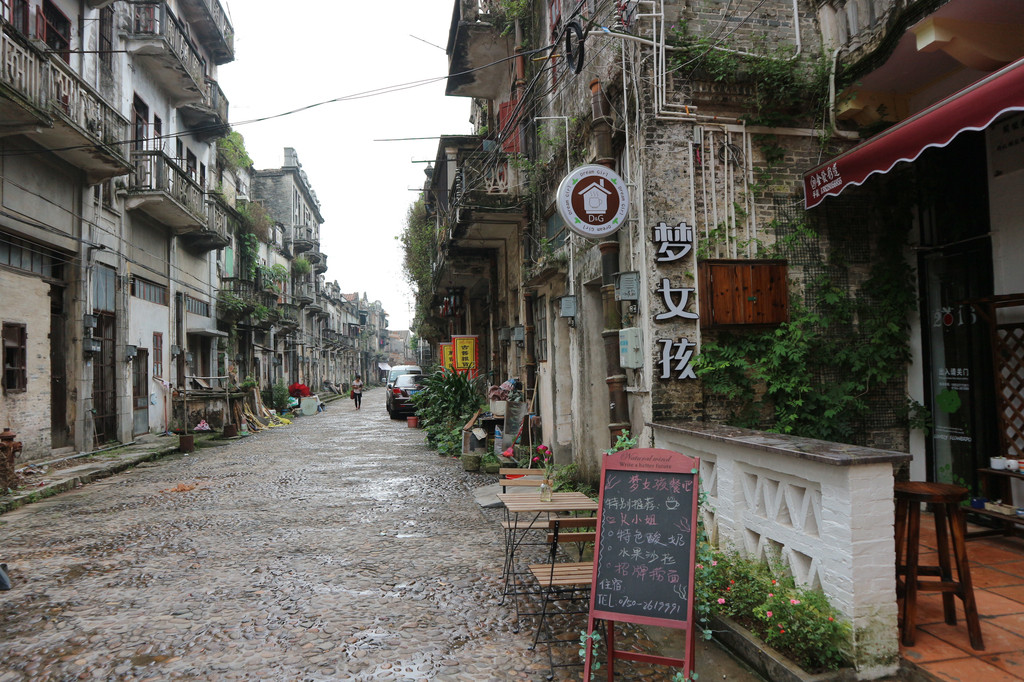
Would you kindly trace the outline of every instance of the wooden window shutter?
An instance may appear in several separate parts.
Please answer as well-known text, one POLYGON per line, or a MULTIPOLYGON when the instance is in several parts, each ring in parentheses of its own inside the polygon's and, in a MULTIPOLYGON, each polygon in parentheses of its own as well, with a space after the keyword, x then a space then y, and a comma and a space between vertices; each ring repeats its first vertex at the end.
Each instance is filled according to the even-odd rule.
POLYGON ((709 328, 743 325, 777 325, 788 321, 788 296, 787 263, 783 260, 707 260, 700 263, 698 272, 701 307, 701 327, 709 328))
POLYGON ((518 118, 516 110, 518 101, 515 99, 499 104, 498 121, 499 135, 502 142, 502 148, 505 153, 516 154, 521 153, 520 134, 518 123, 518 118))

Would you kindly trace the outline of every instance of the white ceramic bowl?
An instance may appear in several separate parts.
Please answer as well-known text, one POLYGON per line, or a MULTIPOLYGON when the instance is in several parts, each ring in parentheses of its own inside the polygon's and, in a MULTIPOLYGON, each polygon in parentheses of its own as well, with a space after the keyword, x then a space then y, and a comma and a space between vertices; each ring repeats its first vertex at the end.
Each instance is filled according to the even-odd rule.
POLYGON ((994 457, 990 459, 990 469, 1001 470, 1006 469, 1007 465, 1007 460, 1002 457, 994 457))

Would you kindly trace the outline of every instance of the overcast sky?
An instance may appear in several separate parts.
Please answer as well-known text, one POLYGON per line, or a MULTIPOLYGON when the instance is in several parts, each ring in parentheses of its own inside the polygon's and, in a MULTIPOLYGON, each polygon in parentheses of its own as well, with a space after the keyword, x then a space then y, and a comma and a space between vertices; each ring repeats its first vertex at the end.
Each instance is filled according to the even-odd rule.
POLYGON ((389 316, 390 329, 407 329, 412 321, 412 296, 403 276, 401 244, 394 238, 403 230, 407 210, 425 179, 423 161, 435 158, 437 139, 399 142, 374 142, 378 139, 421 137, 470 132, 468 98, 444 97, 444 81, 366 98, 326 104, 310 110, 259 123, 239 124, 251 119, 282 113, 302 106, 391 86, 447 75, 446 42, 455 0, 391 0, 386 3, 357 3, 328 0, 238 0, 226 3, 235 32, 235 61, 219 68, 219 81, 229 101, 231 123, 240 132, 257 169, 281 167, 284 147, 293 147, 319 199, 324 220, 320 247, 328 256, 327 281, 337 280, 344 292, 366 292, 371 300, 380 300, 389 316))

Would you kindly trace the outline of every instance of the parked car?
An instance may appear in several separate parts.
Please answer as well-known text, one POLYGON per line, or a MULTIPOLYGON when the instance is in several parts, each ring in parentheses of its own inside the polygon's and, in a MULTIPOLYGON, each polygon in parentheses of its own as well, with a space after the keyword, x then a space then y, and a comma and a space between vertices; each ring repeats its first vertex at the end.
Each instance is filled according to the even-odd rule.
POLYGON ((410 398, 424 387, 425 374, 404 374, 397 377, 394 383, 387 391, 387 410, 392 419, 415 414, 416 408, 410 398))
POLYGON ((421 367, 416 365, 396 365, 389 370, 387 378, 387 388, 390 390, 398 377, 403 375, 412 374, 423 374, 423 371, 421 367))

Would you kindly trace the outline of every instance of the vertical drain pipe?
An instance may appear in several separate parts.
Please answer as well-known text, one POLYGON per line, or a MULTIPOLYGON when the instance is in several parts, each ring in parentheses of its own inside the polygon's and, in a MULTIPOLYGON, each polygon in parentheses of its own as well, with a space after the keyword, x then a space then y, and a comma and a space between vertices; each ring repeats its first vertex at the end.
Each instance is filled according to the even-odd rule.
MULTIPOLYGON (((613 445, 620 434, 630 426, 625 374, 619 362, 619 331, 622 326, 621 305, 614 298, 614 278, 619 269, 620 245, 617 232, 613 237, 599 243, 601 253, 603 329, 602 333, 606 364, 606 382, 609 394, 609 444, 613 445)), ((592 92, 592 131, 596 154, 596 163, 614 169, 611 136, 611 124, 608 113, 608 104, 602 91, 599 79, 594 79, 590 84, 592 92)))

